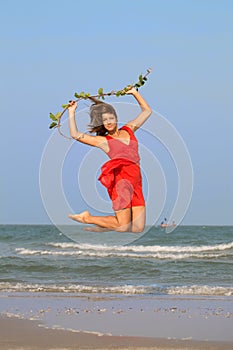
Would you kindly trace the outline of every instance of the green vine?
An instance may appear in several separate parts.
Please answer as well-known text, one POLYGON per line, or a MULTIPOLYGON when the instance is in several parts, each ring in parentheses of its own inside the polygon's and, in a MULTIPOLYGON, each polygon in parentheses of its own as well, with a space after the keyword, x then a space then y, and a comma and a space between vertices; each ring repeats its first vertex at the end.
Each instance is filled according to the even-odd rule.
MULTIPOLYGON (((79 93, 75 92, 74 97, 76 98, 75 102, 79 102, 77 101, 82 100, 90 99, 92 98, 105 100, 105 97, 108 96, 114 95, 117 97, 125 95, 130 88, 134 88, 137 90, 142 86, 144 85, 147 80, 147 76, 151 73, 152 69, 153 68, 149 68, 144 76, 140 74, 137 82, 132 84, 128 85, 122 89, 117 91, 113 91, 105 93, 102 87, 98 89, 98 91, 96 95, 91 95, 90 93, 86 93, 83 91, 79 93)), ((64 113, 65 113, 69 106, 69 104, 64 104, 62 105, 63 111, 61 112, 57 112, 56 114, 50 113, 50 118, 52 122, 49 127, 50 129, 57 128, 58 128, 58 130, 61 135, 66 137, 60 130, 61 123, 61 119, 64 113)))

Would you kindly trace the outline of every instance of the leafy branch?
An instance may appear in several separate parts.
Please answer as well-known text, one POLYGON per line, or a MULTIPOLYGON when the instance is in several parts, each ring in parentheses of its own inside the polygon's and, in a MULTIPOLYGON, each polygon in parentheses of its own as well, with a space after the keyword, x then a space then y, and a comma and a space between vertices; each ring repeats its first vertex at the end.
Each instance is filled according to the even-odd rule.
MULTIPOLYGON (((140 74, 137 82, 129 85, 118 91, 104 92, 102 87, 99 88, 97 93, 96 95, 92 95, 83 91, 79 93, 75 92, 74 97, 76 98, 75 102, 77 102, 81 100, 92 99, 100 99, 105 100, 105 97, 108 96, 114 95, 117 97, 125 95, 131 88, 135 88, 137 90, 142 86, 144 85, 147 80, 147 76, 151 73, 152 69, 153 68, 149 68, 144 76, 140 74)), ((67 110, 69 106, 69 104, 64 104, 62 105, 63 111, 61 112, 57 112, 56 114, 50 113, 50 118, 52 122, 49 127, 50 129, 57 128, 59 132, 62 136, 67 137, 62 133, 60 129, 61 123, 61 119, 63 115, 67 110)))

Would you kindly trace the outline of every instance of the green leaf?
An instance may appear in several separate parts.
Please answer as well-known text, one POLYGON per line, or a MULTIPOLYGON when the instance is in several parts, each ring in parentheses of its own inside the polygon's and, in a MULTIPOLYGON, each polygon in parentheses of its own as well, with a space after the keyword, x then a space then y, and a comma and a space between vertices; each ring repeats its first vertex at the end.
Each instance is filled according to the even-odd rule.
POLYGON ((56 122, 52 122, 49 127, 51 129, 55 127, 56 125, 57 127, 57 123, 56 122))
POLYGON ((70 105, 68 104, 63 104, 62 107, 64 109, 68 107, 70 105))
POLYGON ((90 93, 86 93, 85 96, 87 99, 90 95, 90 93))
POLYGON ((139 81, 142 82, 143 80, 142 74, 140 74, 139 77, 139 81))
POLYGON ((54 121, 58 120, 57 119, 56 116, 52 113, 50 113, 50 118, 54 121))
POLYGON ((98 90, 98 94, 101 95, 103 94, 103 88, 99 88, 98 90))
POLYGON ((118 97, 121 95, 121 91, 117 91, 115 95, 118 97))
POLYGON ((103 95, 101 96, 102 100, 105 100, 105 97, 103 95))
POLYGON ((57 112, 59 113, 56 113, 55 117, 57 121, 60 117, 61 115, 61 112, 57 112))
POLYGON ((80 98, 80 95, 77 93, 76 93, 73 95, 77 98, 80 98))
POLYGON ((85 98, 85 92, 82 91, 79 95, 81 98, 85 98))

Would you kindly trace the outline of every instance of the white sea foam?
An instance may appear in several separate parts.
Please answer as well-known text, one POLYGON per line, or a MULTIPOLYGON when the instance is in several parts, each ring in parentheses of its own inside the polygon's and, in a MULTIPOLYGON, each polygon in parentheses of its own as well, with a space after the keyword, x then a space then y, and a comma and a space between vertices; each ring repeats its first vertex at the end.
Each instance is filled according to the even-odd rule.
POLYGON ((110 257, 133 258, 143 258, 162 259, 166 259, 177 260, 193 258, 206 259, 204 258, 212 259, 226 256, 224 253, 217 253, 213 254, 202 252, 204 253, 196 253, 191 251, 187 253, 179 253, 181 252, 171 253, 167 252, 161 253, 146 252, 146 251, 142 252, 138 251, 138 253, 134 252, 129 252, 117 251, 111 250, 113 251, 92 251, 70 250, 66 251, 54 250, 32 250, 24 248, 16 248, 16 252, 21 255, 41 255, 64 256, 80 256, 87 257, 106 258, 110 257))
POLYGON ((197 285, 193 285, 191 286, 178 286, 167 289, 167 294, 178 295, 197 295, 216 296, 233 296, 233 287, 212 286, 204 285, 203 286, 197 285))
POLYGON ((74 284, 67 285, 45 284, 34 284, 20 283, 0 282, 0 291, 17 292, 46 292, 51 293, 49 292, 58 293, 103 293, 116 294, 114 293, 121 294, 142 294, 147 293, 152 291, 153 289, 152 287, 138 286, 131 285, 109 286, 93 286, 74 284))
POLYGON ((88 250, 107 251, 121 251, 144 252, 198 252, 219 251, 228 250, 233 248, 233 242, 219 244, 217 245, 213 245, 191 246, 163 246, 159 245, 147 246, 142 245, 134 246, 136 245, 128 246, 111 246, 96 244, 89 244, 67 243, 54 243, 52 242, 47 245, 59 248, 66 249, 72 248, 73 249, 88 250))
POLYGON ((76 293, 81 294, 85 293, 90 294, 113 294, 132 295, 139 294, 143 295, 150 294, 176 295, 211 296, 233 296, 233 287, 212 286, 204 285, 178 286, 165 287, 156 285, 145 286, 141 285, 128 285, 108 286, 86 285, 72 284, 68 285, 44 284, 11 283, 11 282, 0 282, 0 292, 30 292, 63 293, 76 293))

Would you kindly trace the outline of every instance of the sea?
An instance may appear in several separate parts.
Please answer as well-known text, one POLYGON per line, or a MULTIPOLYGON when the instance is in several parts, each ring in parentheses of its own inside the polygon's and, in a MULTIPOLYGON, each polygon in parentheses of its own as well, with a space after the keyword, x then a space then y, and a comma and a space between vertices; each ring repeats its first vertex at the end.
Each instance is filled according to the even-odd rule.
MULTIPOLYGON (((51 225, 0 225, 0 293, 57 293, 61 295, 88 295, 98 293, 103 294, 156 296, 160 295, 199 296, 233 296, 233 226, 179 226, 169 233, 165 229, 153 226, 148 228, 146 233, 138 239, 126 244, 105 243, 102 233, 93 233, 93 240, 85 241, 85 231, 80 231, 80 238, 73 240, 55 226, 51 225)), ((114 232, 116 238, 116 242, 118 233, 114 232)))

